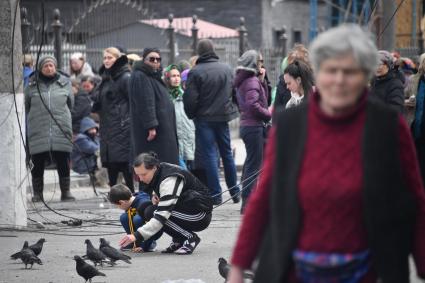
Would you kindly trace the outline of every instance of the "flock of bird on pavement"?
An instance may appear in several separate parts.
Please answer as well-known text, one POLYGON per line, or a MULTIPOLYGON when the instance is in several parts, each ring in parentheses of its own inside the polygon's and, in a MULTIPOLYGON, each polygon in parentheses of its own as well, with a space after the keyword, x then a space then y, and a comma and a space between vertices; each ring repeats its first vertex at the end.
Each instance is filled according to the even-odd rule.
MULTIPOLYGON (((131 265, 131 257, 112 247, 104 238, 100 238, 100 244, 99 249, 95 248, 89 239, 85 239, 86 249, 86 255, 81 257, 77 255, 73 257, 76 262, 76 272, 87 281, 92 282, 92 278, 96 276, 107 276, 95 268, 99 264, 101 267, 105 263, 111 266, 116 265, 116 261, 121 260, 131 265), (94 266, 87 263, 84 259, 87 259, 93 262, 94 266)), ((11 259, 16 260, 20 258, 25 265, 25 269, 27 269, 29 264, 31 269, 34 263, 41 265, 43 264, 39 256, 42 250, 45 239, 41 238, 34 244, 29 246, 28 241, 25 241, 21 250, 11 255, 11 259)))
MULTIPOLYGON (((95 248, 89 239, 85 239, 86 249, 86 255, 81 256, 75 255, 73 259, 76 261, 76 272, 87 281, 92 282, 92 278, 96 276, 105 276, 107 275, 99 271, 95 266, 99 265, 103 267, 103 264, 107 264, 111 266, 115 266, 117 261, 121 260, 131 265, 131 257, 112 247, 106 239, 100 238, 99 250, 95 248), (84 259, 90 260, 94 265, 94 266, 87 263, 84 259)), ((43 238, 41 238, 34 245, 29 245, 26 240, 21 250, 11 255, 11 259, 16 260, 20 259, 25 265, 26 270, 29 264, 31 270, 35 262, 40 265, 43 264, 39 256, 43 248, 43 244, 47 241, 43 238)), ((218 265, 219 272, 222 277, 226 279, 230 268, 230 266, 224 258, 219 258, 218 265)), ((254 276, 251 272, 245 272, 244 278, 252 280, 254 276)))

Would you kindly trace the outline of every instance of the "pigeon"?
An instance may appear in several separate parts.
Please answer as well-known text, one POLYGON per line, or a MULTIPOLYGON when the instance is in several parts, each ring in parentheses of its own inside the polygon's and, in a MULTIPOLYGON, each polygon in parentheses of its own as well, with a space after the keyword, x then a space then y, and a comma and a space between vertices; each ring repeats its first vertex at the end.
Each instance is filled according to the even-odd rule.
POLYGON ((23 250, 28 248, 29 244, 28 246, 28 241, 25 241, 23 246, 21 250, 20 251, 15 253, 10 256, 11 258, 12 259, 16 260, 21 258, 22 252, 23 250))
POLYGON ((227 278, 230 268, 230 266, 224 258, 220 257, 218 261, 219 265, 218 264, 219 273, 224 279, 228 279, 227 278))
MULTIPOLYGON (((227 262, 224 258, 220 257, 218 261, 219 264, 218 267, 220 275, 227 281, 227 277, 231 267, 231 265, 227 263, 227 262)), ((253 280, 254 278, 254 274, 250 271, 244 271, 243 274, 243 278, 253 280)))
POLYGON ((103 266, 103 262, 106 261, 106 257, 104 253, 94 247, 89 239, 86 239, 85 242, 86 246, 87 244, 86 253, 86 258, 87 258, 93 262, 95 267, 99 264, 102 266, 103 266))
POLYGON ((40 239, 34 244, 28 247, 30 248, 30 249, 34 251, 35 255, 38 256, 41 252, 43 247, 43 243, 47 241, 43 238, 42 238, 40 239))
POLYGON ((105 274, 99 271, 93 266, 85 262, 80 256, 76 255, 75 254, 74 259, 76 262, 76 270, 79 275, 85 279, 85 282, 89 281, 90 283, 92 282, 92 278, 96 276, 106 276, 105 274))
POLYGON ((110 246, 108 242, 103 238, 100 238, 100 248, 99 246, 100 251, 104 253, 110 260, 113 265, 117 260, 121 260, 129 264, 131 264, 131 260, 130 262, 131 257, 110 246))
POLYGON ((21 259, 25 265, 25 269, 27 269, 27 265, 29 264, 32 266, 29 268, 32 268, 34 263, 36 263, 40 265, 42 265, 42 261, 38 258, 34 252, 34 251, 29 248, 28 248, 21 250, 21 259))

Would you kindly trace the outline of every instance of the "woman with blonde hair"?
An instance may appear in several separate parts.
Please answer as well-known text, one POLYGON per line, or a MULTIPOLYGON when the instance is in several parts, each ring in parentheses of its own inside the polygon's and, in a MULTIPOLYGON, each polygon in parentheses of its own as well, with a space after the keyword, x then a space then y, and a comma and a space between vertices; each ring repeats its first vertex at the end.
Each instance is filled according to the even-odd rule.
POLYGON ((100 126, 99 130, 100 136, 100 151, 102 166, 107 168, 109 179, 109 186, 116 185, 119 172, 123 174, 127 187, 134 192, 133 178, 130 166, 130 130, 128 85, 130 77, 130 71, 127 57, 114 47, 109 47, 104 50, 103 55, 103 64, 99 72, 102 78, 100 85, 95 90, 92 111, 99 114, 100 122, 100 126))

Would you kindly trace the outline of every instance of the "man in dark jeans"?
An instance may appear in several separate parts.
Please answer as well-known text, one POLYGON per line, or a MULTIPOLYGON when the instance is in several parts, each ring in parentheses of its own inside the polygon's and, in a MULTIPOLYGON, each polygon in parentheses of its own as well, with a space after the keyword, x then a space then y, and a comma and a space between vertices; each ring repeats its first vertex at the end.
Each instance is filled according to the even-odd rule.
POLYGON ((219 181, 219 174, 217 166, 218 159, 216 147, 218 147, 224 166, 225 180, 235 203, 240 202, 239 189, 237 182, 236 169, 230 144, 230 135, 228 122, 234 119, 239 115, 237 106, 235 100, 232 83, 233 79, 233 72, 229 65, 218 62, 219 58, 215 53, 212 41, 208 39, 199 40, 197 51, 199 57, 194 68, 189 72, 185 94, 183 97, 185 110, 188 117, 194 120, 195 126, 195 134, 200 146, 198 148, 202 161, 203 168, 205 168, 207 176, 207 184, 214 199, 214 204, 220 204, 222 200, 221 194, 222 190, 219 181))

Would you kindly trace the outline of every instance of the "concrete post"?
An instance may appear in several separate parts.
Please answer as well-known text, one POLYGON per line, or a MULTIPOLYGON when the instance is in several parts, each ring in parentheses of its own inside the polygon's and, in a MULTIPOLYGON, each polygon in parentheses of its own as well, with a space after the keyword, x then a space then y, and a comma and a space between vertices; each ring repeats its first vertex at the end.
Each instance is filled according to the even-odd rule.
POLYGON ((174 27, 172 26, 173 18, 174 18, 173 14, 169 14, 168 21, 169 19, 169 25, 167 29, 169 40, 169 53, 170 51, 169 57, 169 61, 168 63, 169 65, 175 63, 175 40, 174 27))
POLYGON ((391 21, 391 16, 392 16, 395 10, 397 5, 396 6, 395 1, 382 1, 382 3, 386 2, 382 6, 383 15, 382 20, 382 29, 381 34, 382 32, 381 38, 382 48, 380 49, 388 50, 390 51, 395 49, 395 25, 396 17, 394 17, 391 21))
POLYGON ((197 50, 198 38, 198 32, 199 30, 196 25, 198 19, 196 15, 193 15, 192 19, 193 25, 191 30, 192 32, 192 37, 193 43, 192 41, 192 46, 193 52, 192 50, 192 55, 196 55, 197 53, 196 48, 197 50))
MULTIPOLYGON (((25 151, 21 141, 20 134, 14 107, 14 98, 16 98, 18 114, 22 124, 24 120, 22 85, 22 55, 20 14, 19 6, 16 10, 17 0, 9 0, 5 1, 0 1, 0 18, 3 24, 0 30, 0 61, 0 95, 1 99, 0 108, 0 124, 2 135, 0 142, 0 181, 0 224, 14 227, 27 226, 26 201, 26 182, 20 183, 25 177, 25 151), (15 88, 16 96, 13 96, 13 88, 15 88), (14 38, 12 38, 12 33, 14 25, 14 38)), ((25 130, 25 124, 21 127, 25 130)))
POLYGON ((55 9, 54 12, 54 20, 51 26, 52 26, 53 30, 54 38, 54 54, 57 61, 57 67, 60 71, 62 68, 62 24, 60 21, 60 13, 59 9, 55 9))

